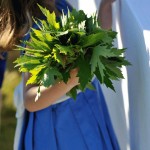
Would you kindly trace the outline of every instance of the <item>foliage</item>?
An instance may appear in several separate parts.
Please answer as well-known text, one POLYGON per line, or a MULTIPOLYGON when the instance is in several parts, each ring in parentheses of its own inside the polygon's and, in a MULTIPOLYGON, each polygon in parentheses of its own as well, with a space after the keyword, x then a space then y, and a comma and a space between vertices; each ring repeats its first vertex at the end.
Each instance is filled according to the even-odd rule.
POLYGON ((14 70, 14 65, 12 62, 20 55, 19 51, 9 51, 8 53, 7 64, 4 79, 3 85, 1 91, 2 89, 2 106, 0 109, 0 149, 3 150, 11 150, 13 149, 14 137, 16 125, 16 120, 15 116, 16 110, 14 104, 13 96, 15 87, 17 86, 21 79, 21 76, 15 68, 14 70))
POLYGON ((100 26, 97 20, 96 14, 92 16, 88 17, 82 10, 78 11, 74 9, 72 12, 68 11, 68 15, 62 14, 61 18, 58 20, 54 12, 50 13, 46 8, 39 6, 45 18, 44 20, 34 18, 34 22, 38 27, 38 29, 31 28, 30 41, 21 41, 28 47, 18 46, 17 50, 21 50, 25 51, 24 55, 19 58, 15 61, 21 72, 30 72, 32 77, 28 80, 27 84, 38 84, 39 86, 44 85, 42 86, 48 87, 52 85, 61 80, 67 82, 70 76, 69 75, 70 70, 74 68, 79 68, 78 76, 80 82, 80 86, 75 87, 70 91, 70 95, 75 98, 77 93, 76 89, 84 90, 89 84, 91 80, 94 75, 98 78, 101 83, 114 90, 112 80, 117 80, 124 77, 123 76, 120 68, 124 65, 128 65, 130 64, 122 55, 126 49, 120 49, 114 48, 112 43, 116 37, 117 33, 111 30, 103 30, 100 26))

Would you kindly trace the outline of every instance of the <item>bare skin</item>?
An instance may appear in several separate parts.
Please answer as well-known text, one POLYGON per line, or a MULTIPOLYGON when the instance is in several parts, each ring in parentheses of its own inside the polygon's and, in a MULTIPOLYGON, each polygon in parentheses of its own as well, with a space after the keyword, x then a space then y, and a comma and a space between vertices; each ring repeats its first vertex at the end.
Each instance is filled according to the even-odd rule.
POLYGON ((102 0, 99 8, 98 19, 100 20, 101 26, 103 29, 111 29, 112 27, 112 3, 116 0, 102 0))
MULTIPOLYGON (((76 69, 72 69, 70 73, 70 78, 67 83, 65 83, 62 81, 48 88, 42 87, 41 88, 41 95, 37 101, 35 103, 36 92, 37 94, 38 87, 34 85, 29 85, 27 86, 24 84, 24 104, 26 109, 31 112, 37 111, 45 108, 51 105, 61 97, 71 90, 73 87, 79 84, 78 80, 79 80, 77 76, 78 70, 76 69)), ((29 77, 29 75, 27 72, 24 76, 24 82, 25 84, 26 83, 29 77)))

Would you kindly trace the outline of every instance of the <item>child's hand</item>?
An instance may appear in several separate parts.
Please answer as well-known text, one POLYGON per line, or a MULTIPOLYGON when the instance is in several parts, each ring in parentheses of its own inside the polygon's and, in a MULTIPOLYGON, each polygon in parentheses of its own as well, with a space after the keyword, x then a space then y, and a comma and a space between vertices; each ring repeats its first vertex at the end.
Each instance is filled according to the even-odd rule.
POLYGON ((78 71, 78 69, 76 67, 74 70, 73 68, 70 72, 70 79, 68 81, 69 85, 70 83, 72 87, 79 85, 79 77, 77 77, 78 71))

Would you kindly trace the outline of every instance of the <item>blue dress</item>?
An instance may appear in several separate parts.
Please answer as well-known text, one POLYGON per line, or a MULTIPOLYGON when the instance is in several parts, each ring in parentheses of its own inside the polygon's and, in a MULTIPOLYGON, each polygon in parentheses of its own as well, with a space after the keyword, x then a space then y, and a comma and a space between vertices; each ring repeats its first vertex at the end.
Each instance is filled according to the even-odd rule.
MULTIPOLYGON (((42 110, 34 112, 26 112, 19 146, 19 150, 118 150, 120 149, 112 126, 107 108, 103 94, 98 79, 97 81, 96 77, 92 83, 96 90, 91 90, 87 89, 85 92, 80 92, 77 97, 77 100, 75 101, 71 98, 63 102, 56 104, 50 106, 42 110)), ((56 3, 59 10, 63 9, 67 12, 68 6, 65 0, 57 0, 56 3)), ((28 36, 25 38, 27 39, 30 37, 28 36)))
POLYGON ((0 53, 4 58, 2 61, 0 58, 0 88, 2 87, 3 77, 4 79, 4 74, 6 66, 6 61, 7 53, 5 52, 1 53, 3 52, 0 53))

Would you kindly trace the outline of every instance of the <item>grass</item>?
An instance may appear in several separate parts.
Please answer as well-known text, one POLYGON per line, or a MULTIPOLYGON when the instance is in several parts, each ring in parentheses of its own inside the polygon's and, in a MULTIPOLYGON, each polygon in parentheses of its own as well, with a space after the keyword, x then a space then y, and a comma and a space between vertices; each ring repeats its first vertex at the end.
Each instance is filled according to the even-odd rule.
POLYGON ((9 108, 9 110, 6 106, 4 109, 4 106, 1 114, 2 115, 1 120, 1 127, 0 142, 0 149, 3 150, 12 150, 13 148, 14 137, 16 124, 15 115, 15 109, 13 109, 9 108))
POLYGON ((14 69, 14 65, 13 62, 19 55, 19 53, 13 51, 8 53, 7 67, 6 69, 5 76, 2 89, 2 102, 1 119, 0 136, 0 150, 12 150, 13 148, 14 137, 16 124, 15 113, 16 110, 15 109, 13 99, 14 90, 16 86, 17 86, 20 81, 21 77, 17 70, 18 69, 14 69))

